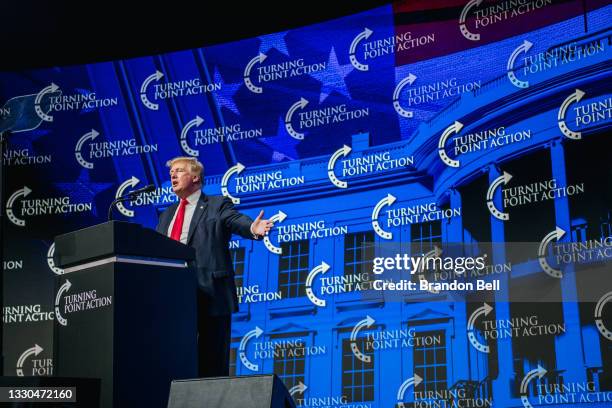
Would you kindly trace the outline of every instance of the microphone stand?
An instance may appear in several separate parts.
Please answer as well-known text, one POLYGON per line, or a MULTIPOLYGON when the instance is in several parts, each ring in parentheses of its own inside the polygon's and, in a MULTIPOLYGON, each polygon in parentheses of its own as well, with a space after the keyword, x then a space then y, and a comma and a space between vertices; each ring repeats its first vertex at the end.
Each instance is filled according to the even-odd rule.
POLYGON ((108 221, 112 221, 113 211, 114 207, 119 203, 122 202, 129 201, 136 198, 139 194, 133 194, 131 193, 126 196, 122 197, 119 197, 112 201, 109 207, 108 212, 108 221))

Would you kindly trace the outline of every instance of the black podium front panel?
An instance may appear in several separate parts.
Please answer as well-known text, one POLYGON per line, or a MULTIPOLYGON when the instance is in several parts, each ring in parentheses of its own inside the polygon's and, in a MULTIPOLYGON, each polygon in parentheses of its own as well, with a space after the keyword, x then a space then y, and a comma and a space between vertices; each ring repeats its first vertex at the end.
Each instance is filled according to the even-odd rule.
POLYGON ((56 370, 57 376, 68 377, 101 378, 101 407, 165 406, 168 396, 171 379, 192 378, 197 375, 196 320, 196 287, 194 275, 189 269, 126 263, 112 262, 105 264, 58 276, 55 304, 56 319, 54 335, 56 370))

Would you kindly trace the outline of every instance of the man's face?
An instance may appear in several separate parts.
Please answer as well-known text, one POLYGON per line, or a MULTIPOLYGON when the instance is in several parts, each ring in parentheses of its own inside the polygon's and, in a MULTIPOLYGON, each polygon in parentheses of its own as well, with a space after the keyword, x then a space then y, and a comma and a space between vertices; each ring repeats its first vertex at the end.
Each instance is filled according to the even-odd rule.
POLYGON ((192 174, 189 163, 180 161, 173 164, 170 170, 170 177, 174 193, 181 198, 185 198, 194 192, 195 192, 199 184, 199 176, 192 174))

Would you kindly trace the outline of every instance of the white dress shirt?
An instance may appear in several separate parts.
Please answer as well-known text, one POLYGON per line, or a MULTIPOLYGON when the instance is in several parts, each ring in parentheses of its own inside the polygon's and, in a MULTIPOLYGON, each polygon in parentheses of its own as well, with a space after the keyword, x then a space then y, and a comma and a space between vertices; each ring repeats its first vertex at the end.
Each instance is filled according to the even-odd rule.
MULTIPOLYGON (((186 245, 190 225, 193 215, 198 203, 200 197, 202 193, 199 189, 186 198, 188 202, 185 207, 185 211, 184 220, 180 237, 180 242, 186 245)), ((177 214, 180 206, 180 201, 179 205, 173 216, 172 220, 168 228, 167 232, 167 236, 170 237, 177 214)))

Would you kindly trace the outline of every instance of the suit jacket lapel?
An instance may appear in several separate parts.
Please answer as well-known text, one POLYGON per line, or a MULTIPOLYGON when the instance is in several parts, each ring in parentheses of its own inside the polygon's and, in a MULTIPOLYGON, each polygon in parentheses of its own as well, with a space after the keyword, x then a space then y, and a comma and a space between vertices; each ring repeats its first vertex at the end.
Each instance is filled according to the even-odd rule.
POLYGON ((187 240, 187 245, 191 241, 197 225, 200 219, 207 210, 208 203, 208 199, 206 195, 202 192, 194 212, 189 228, 187 240))
POLYGON ((159 232, 167 236, 168 236, 168 229, 174 215, 179 204, 177 203, 176 203, 174 204, 167 208, 169 209, 164 213, 163 219, 162 217, 159 228, 159 232))

